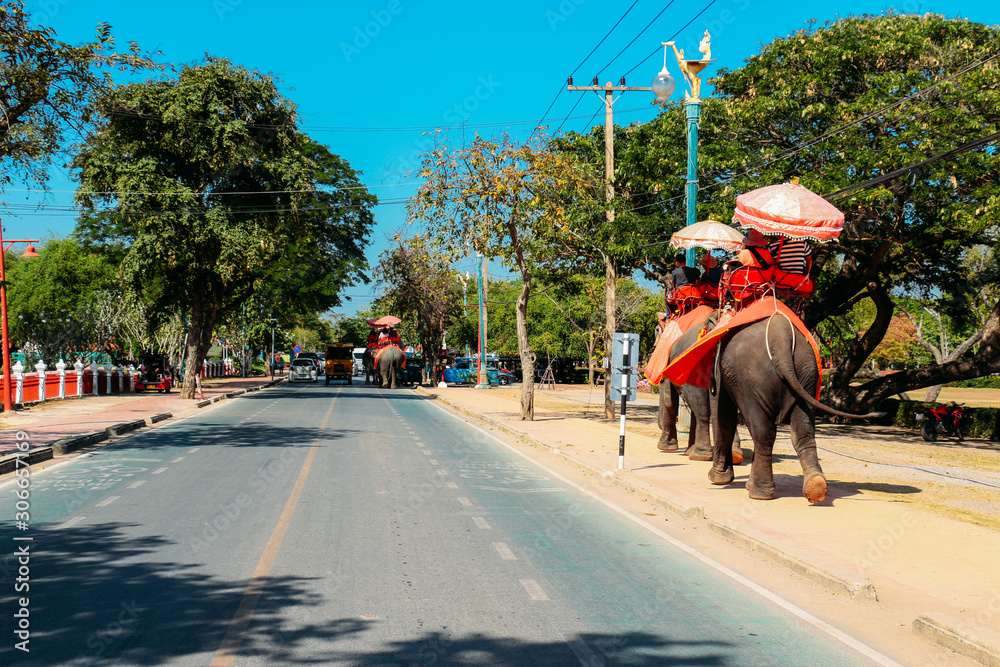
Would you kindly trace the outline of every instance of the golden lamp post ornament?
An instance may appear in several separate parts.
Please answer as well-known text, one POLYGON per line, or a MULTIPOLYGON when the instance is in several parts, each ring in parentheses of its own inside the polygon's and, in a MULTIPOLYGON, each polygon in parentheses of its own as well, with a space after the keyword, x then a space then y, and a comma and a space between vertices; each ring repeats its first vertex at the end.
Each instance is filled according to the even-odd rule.
POLYGON ((664 47, 669 46, 673 49, 680 69, 690 89, 690 93, 687 97, 688 100, 700 100, 700 89, 701 85, 700 72, 712 62, 711 53, 710 35, 707 29, 699 45, 699 50, 704 57, 698 60, 687 60, 683 49, 678 49, 673 41, 663 42, 664 47))

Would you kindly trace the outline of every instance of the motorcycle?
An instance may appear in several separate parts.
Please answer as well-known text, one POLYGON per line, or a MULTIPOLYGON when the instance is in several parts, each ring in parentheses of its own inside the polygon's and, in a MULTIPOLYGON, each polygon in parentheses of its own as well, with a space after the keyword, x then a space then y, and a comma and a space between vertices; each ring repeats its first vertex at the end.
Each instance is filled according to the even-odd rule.
POLYGON ((921 408, 915 414, 915 420, 919 422, 921 435, 925 441, 932 442, 936 440, 938 435, 955 436, 959 442, 964 440, 962 404, 953 403, 949 405, 943 405, 936 408, 921 408))

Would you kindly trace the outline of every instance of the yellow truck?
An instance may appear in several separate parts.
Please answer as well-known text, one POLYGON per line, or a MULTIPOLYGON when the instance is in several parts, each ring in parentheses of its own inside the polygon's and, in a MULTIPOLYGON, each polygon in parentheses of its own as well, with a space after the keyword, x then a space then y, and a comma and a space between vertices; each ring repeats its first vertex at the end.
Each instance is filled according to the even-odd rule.
POLYGON ((328 386, 332 380, 346 380, 349 385, 352 384, 354 366, 353 349, 352 344, 338 343, 326 345, 325 366, 325 382, 328 386))

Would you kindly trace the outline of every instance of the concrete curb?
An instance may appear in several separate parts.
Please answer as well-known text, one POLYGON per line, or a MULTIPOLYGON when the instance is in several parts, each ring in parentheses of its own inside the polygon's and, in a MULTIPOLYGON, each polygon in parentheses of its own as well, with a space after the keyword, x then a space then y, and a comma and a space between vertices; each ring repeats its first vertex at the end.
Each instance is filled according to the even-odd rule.
POLYGON ((90 445, 107 440, 110 436, 109 429, 76 436, 68 437, 51 444, 51 448, 55 456, 60 456, 90 445))
POLYGON ((113 425, 107 428, 106 430, 109 436, 117 436, 137 430, 146 426, 145 418, 128 422, 113 425))
POLYGON ((710 530, 736 543, 755 550, 780 565, 787 568, 837 594, 847 594, 851 599, 859 601, 877 601, 877 591, 871 582, 848 573, 835 573, 814 563, 810 563, 770 546, 765 542, 718 520, 708 517, 702 506, 688 505, 666 497, 637 480, 633 480, 623 476, 616 470, 606 470, 579 459, 573 454, 539 441, 489 417, 471 411, 440 396, 418 387, 418 393, 440 401, 455 410, 510 435, 530 445, 555 453, 580 468, 595 476, 611 478, 613 484, 685 518, 700 518, 705 520, 710 530))
POLYGON ((16 461, 18 458, 27 459, 27 463, 31 465, 49 460, 53 458, 53 447, 49 446, 44 446, 29 450, 26 452, 17 452, 5 455, 0 457, 0 475, 6 474, 15 470, 17 466, 16 461))
POLYGON ((965 656, 969 657, 984 665, 991 667, 1000 667, 1000 652, 996 647, 1000 646, 1000 634, 984 628, 974 628, 952 617, 936 613, 927 613, 914 620, 912 626, 914 633, 965 656))
POLYGON ((173 414, 169 412, 164 413, 160 413, 147 418, 145 419, 150 426, 161 421, 172 418, 173 414))
POLYGON ((202 408, 212 404, 212 399, 206 399, 195 404, 196 409, 197 408, 202 408))

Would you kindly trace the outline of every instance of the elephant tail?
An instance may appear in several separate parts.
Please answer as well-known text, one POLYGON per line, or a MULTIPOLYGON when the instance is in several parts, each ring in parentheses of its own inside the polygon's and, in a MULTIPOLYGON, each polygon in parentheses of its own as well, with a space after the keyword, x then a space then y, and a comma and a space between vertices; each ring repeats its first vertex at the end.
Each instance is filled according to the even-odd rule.
POLYGON ((799 397, 814 408, 832 415, 849 419, 869 419, 882 417, 886 413, 874 412, 863 414, 856 414, 844 412, 820 403, 803 388, 796 375, 790 349, 788 354, 775 354, 768 337, 764 338, 772 364, 778 373, 795 393, 799 397))

